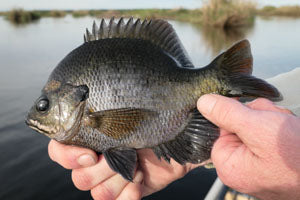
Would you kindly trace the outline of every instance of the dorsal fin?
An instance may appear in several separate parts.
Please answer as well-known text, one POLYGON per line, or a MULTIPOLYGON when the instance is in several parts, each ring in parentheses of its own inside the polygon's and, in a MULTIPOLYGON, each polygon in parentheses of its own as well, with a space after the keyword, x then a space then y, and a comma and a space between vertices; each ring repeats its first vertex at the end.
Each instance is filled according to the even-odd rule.
POLYGON ((120 18, 119 21, 115 21, 114 17, 112 17, 107 25, 104 19, 101 20, 99 29, 94 21, 93 27, 91 33, 87 28, 84 38, 84 42, 90 42, 96 40, 111 38, 129 38, 140 39, 149 41, 155 45, 159 46, 161 48, 175 59, 182 67, 186 67, 193 68, 194 66, 191 62, 187 54, 176 33, 171 24, 164 20, 159 19, 147 20, 142 21, 139 19, 134 20, 132 17, 125 24, 123 18, 120 18))

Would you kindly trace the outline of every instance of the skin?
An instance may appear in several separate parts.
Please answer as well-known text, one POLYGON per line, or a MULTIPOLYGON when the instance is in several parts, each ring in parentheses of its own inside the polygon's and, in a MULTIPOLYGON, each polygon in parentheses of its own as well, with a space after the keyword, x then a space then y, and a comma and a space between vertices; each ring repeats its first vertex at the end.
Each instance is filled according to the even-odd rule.
MULTIPOLYGON (((219 176, 223 183, 234 189, 257 197, 261 199, 300 199, 300 193, 300 118, 293 115, 289 110, 276 106, 272 102, 261 98, 244 105, 232 99, 217 95, 203 95, 198 102, 198 109, 205 117, 221 128, 220 136, 213 146, 211 157, 219 176)), ((71 146, 67 146, 52 140, 49 144, 49 154, 51 159, 68 169, 72 169, 72 179, 76 187, 81 190, 90 190, 93 198, 98 200, 105 199, 137 199, 162 189, 175 180, 182 177, 198 165, 189 164, 182 166, 171 159, 171 166, 164 161, 159 161, 149 149, 138 150, 139 158, 139 165, 136 170, 134 181, 130 183, 125 181, 122 177, 111 170, 101 154, 98 158, 92 150, 71 146)))

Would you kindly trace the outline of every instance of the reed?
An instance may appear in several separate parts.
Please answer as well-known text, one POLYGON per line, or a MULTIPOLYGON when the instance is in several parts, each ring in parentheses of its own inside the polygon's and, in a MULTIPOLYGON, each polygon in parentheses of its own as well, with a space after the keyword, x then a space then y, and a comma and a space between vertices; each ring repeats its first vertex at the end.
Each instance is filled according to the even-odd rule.
MULTIPOLYGON (((201 10, 200 9, 196 9, 190 10, 188 9, 179 8, 175 9, 138 9, 116 10, 91 10, 89 11, 89 15, 94 16, 101 18, 110 18, 114 16, 115 18, 123 17, 127 18, 132 17, 144 19, 146 18, 149 19, 161 18, 162 19, 169 19, 174 20, 191 22, 196 23, 200 23, 201 14, 201 10)), ((87 13, 82 14, 77 11, 73 13, 73 16, 77 17, 81 17, 87 15, 87 13)))
POLYGON ((64 17, 66 15, 66 11, 60 10, 51 10, 49 14, 51 17, 60 18, 60 17, 64 17))
POLYGON ((226 28, 231 27, 245 26, 253 23, 255 15, 256 5, 252 1, 232 0, 210 0, 205 2, 204 6, 202 8, 202 24, 204 25, 220 27, 226 28))
POLYGON ((6 16, 8 20, 15 24, 22 24, 31 22, 39 19, 41 16, 38 11, 26 11, 22 9, 14 9, 10 11, 5 13, 6 16))
POLYGON ((300 6, 284 6, 278 7, 270 6, 266 6, 261 9, 257 10, 258 14, 266 16, 283 16, 296 17, 300 17, 300 6))
POLYGON ((72 11, 71 13, 73 17, 77 18, 78 17, 82 17, 90 15, 90 11, 86 10, 74 10, 76 11, 72 11))

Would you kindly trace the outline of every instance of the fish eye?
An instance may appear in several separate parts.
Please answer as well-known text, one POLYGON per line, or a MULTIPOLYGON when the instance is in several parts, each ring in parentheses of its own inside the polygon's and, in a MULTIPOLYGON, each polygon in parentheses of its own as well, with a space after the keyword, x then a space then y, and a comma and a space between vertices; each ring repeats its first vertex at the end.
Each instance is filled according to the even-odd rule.
POLYGON ((36 109, 40 112, 44 112, 48 110, 49 106, 49 100, 45 97, 42 98, 38 101, 36 105, 36 109))

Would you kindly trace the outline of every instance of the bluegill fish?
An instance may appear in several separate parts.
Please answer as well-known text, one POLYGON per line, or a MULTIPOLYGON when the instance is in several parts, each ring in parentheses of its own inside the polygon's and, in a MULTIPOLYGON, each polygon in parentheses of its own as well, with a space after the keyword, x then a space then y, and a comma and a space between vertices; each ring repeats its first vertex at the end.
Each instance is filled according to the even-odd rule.
POLYGON ((99 27, 94 23, 91 34, 87 29, 83 44, 68 54, 56 67, 51 74, 39 97, 34 104, 29 112, 26 122, 30 127, 47 136, 65 144, 86 147, 103 154, 110 167, 128 180, 132 180, 135 167, 138 160, 136 150, 143 148, 152 148, 155 155, 168 161, 172 158, 180 164, 191 163, 199 163, 206 164, 210 157, 212 145, 219 135, 219 129, 207 120, 197 111, 196 106, 197 99, 203 94, 214 93, 232 97, 263 97, 273 100, 280 99, 280 93, 273 86, 262 80, 251 76, 253 62, 249 42, 245 40, 239 42, 217 57, 208 66, 201 68, 194 67, 173 28, 168 22, 159 19, 142 21, 130 19, 125 23, 122 18, 117 22, 112 18, 107 26, 103 18, 99 27))

